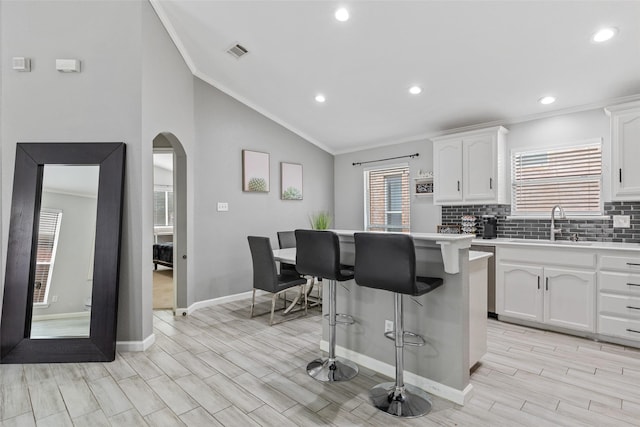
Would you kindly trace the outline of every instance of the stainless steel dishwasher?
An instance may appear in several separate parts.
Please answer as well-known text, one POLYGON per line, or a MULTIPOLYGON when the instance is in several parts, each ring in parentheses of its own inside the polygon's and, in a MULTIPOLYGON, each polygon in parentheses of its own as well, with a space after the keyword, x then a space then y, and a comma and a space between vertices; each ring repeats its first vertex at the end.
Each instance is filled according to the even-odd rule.
POLYGON ((495 246, 485 245, 480 245, 472 244, 470 250, 493 253, 493 256, 488 259, 488 264, 487 268, 488 274, 487 288, 488 296, 488 313, 490 317, 497 317, 496 313, 495 304, 495 246))

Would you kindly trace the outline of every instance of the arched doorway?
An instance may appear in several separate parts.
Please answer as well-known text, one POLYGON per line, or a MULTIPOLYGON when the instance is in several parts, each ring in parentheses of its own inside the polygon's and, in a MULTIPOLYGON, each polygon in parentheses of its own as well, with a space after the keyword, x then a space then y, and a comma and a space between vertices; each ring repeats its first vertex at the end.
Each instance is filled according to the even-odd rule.
MULTIPOLYGON (((171 200, 167 194, 165 201, 167 223, 171 223, 172 232, 173 254, 172 268, 173 290, 171 309, 175 312, 176 308, 187 307, 187 245, 188 241, 187 230, 187 165, 186 152, 177 137, 171 133, 162 133, 157 135, 153 140, 153 153, 159 153, 170 154, 172 158, 171 200)), ((162 234, 156 233, 156 218, 154 218, 154 241, 162 234)), ((156 216, 156 197, 154 197, 154 216, 156 216)))

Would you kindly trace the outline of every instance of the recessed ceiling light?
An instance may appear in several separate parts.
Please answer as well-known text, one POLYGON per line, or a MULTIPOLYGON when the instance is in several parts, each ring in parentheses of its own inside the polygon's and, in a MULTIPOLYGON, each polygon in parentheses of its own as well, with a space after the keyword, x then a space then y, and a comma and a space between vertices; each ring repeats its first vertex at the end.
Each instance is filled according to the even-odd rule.
POLYGON ((319 94, 315 96, 315 100, 319 103, 324 103, 326 100, 325 96, 321 94, 319 94))
POLYGON ((553 96, 545 96, 541 98, 540 97, 539 101, 541 104, 546 105, 554 103, 556 100, 557 99, 553 96))
POLYGON ((617 29, 612 27, 608 27, 610 28, 604 28, 595 33, 592 38, 592 41, 599 43, 602 42, 609 40, 617 34, 617 29))
POLYGON ((409 88, 409 93, 415 95, 419 94, 422 92, 422 88, 418 86, 413 86, 409 88))
POLYGON ((349 13, 347 9, 345 8, 341 8, 337 9, 334 15, 337 20, 341 22, 346 22, 349 18, 349 13))

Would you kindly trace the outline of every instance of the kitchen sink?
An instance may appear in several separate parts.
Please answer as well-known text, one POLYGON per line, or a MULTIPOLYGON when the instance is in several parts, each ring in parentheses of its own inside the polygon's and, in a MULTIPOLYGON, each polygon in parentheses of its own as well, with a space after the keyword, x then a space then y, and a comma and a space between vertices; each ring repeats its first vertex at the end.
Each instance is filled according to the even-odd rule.
POLYGON ((510 239, 509 242, 528 244, 555 244, 571 246, 589 246, 593 245, 593 242, 583 241, 574 241, 560 240, 554 241, 546 240, 524 239, 510 239))

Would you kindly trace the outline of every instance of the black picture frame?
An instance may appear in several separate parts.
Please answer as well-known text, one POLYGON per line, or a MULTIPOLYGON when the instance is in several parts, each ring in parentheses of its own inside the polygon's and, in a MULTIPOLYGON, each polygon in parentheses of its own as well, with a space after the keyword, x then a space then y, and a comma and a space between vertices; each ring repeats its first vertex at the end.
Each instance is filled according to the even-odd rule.
POLYGON ((108 362, 115 359, 121 233, 125 167, 125 143, 17 143, 4 292, 0 330, 0 363, 108 362), (43 170, 45 164, 70 165, 100 165, 99 175, 90 331, 89 338, 30 339, 33 287, 36 260, 37 236, 42 189, 43 170))

